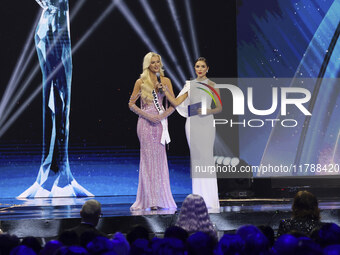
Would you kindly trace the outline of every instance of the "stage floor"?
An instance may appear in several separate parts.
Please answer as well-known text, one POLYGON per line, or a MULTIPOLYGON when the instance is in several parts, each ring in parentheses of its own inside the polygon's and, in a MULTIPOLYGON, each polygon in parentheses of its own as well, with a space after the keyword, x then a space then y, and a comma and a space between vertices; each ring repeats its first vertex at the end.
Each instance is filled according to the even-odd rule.
MULTIPOLYGON (((171 187, 173 195, 178 207, 177 211, 162 210, 152 211, 130 211, 130 207, 135 200, 135 194, 137 194, 139 154, 138 150, 119 147, 73 147, 70 151, 71 170, 77 181, 95 195, 95 199, 101 202, 103 215, 98 225, 99 229, 106 233, 114 233, 118 231, 126 233, 135 225, 142 225, 149 229, 151 233, 162 234, 168 226, 175 224, 181 205, 187 194, 191 193, 190 157, 168 156, 171 187)), ((46 238, 56 237, 60 232, 79 224, 80 210, 85 201, 91 198, 16 199, 18 195, 34 183, 40 164, 40 145, 32 146, 10 146, 2 145, 0 149, 0 171, 2 178, 0 178, 0 213, 1 229, 6 232, 20 237, 31 236, 46 238)), ((226 232, 233 231, 243 225, 249 224, 258 225, 270 225, 276 230, 281 219, 291 217, 291 199, 259 199, 253 198, 251 199, 226 199, 220 201, 221 207, 219 211, 210 211, 210 217, 221 235, 226 232)), ((323 222, 334 222, 340 225, 340 197, 320 200, 321 216, 323 222)), ((271 190, 267 191, 269 198, 271 190)))
MULTIPOLYGON (((2 199, 0 202, 0 217, 2 230, 8 233, 16 235, 20 237, 29 236, 33 236, 45 238, 52 238, 56 236, 63 230, 76 226, 79 222, 79 214, 82 204, 87 200, 92 198, 56 198, 52 199, 32 199, 20 200, 2 199)), ((218 230, 220 236, 227 232, 231 232, 243 225, 250 224, 257 225, 269 225, 276 231, 280 220, 291 216, 291 199, 254 199, 228 199, 220 201, 221 207, 219 212, 214 211, 210 212, 210 218, 218 230)), ((182 202, 186 195, 176 195, 174 197, 178 207, 177 211, 162 210, 152 211, 142 211, 132 212, 128 209, 135 200, 135 196, 124 196, 96 197, 97 200, 101 202, 102 206, 103 216, 98 224, 98 228, 107 233, 114 233, 118 231, 128 233, 132 226, 139 225, 143 225, 156 235, 162 235, 167 227, 175 224, 182 202)), ((340 225, 340 198, 334 198, 320 200, 321 218, 323 222, 333 222, 340 225)))
MULTIPOLYGON (((120 197, 136 195, 138 186, 139 166, 139 149, 109 146, 105 147, 91 146, 79 146, 70 146, 69 153, 70 167, 73 175, 77 182, 97 197, 116 196, 120 197)), ((0 144, 0 198, 14 198, 18 196, 28 188, 36 181, 38 172, 41 162, 41 145, 26 145, 22 144, 14 145, 6 145, 0 144)), ((168 155, 168 161, 170 181, 172 194, 187 194, 191 193, 190 161, 190 156, 174 156, 168 155)))

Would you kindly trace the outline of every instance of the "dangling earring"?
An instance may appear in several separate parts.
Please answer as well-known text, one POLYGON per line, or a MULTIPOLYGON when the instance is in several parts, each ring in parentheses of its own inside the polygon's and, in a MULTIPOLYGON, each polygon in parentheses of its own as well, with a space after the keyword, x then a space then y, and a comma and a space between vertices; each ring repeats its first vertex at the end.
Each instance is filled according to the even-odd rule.
POLYGON ((208 73, 208 70, 205 72, 208 73))

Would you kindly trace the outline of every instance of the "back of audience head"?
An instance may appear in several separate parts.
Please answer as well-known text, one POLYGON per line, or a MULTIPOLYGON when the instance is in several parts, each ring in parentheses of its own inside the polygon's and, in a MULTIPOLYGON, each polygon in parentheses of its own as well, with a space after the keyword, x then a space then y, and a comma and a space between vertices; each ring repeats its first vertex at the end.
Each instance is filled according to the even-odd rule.
POLYGON ((41 250, 39 255, 54 255, 57 250, 63 246, 63 245, 60 241, 56 240, 52 240, 52 241, 47 242, 42 250, 41 250))
POLYGON ((320 219, 320 211, 318 207, 318 201, 316 197, 311 193, 307 191, 300 191, 295 195, 292 207, 293 218, 297 219, 300 218, 308 218, 318 220, 320 219))
POLYGON ((2 255, 6 255, 10 254, 11 249, 19 245, 20 243, 20 241, 18 237, 14 235, 5 234, 1 234, 0 237, 0 254, 2 255))
POLYGON ((42 248, 42 247, 40 243, 37 238, 33 237, 26 237, 22 240, 21 244, 26 246, 30 248, 37 254, 39 254, 39 253, 42 248))
POLYGON ((163 238, 165 239, 154 238, 152 241, 152 252, 153 254, 162 255, 182 255, 187 254, 184 252, 186 252, 184 243, 180 240, 176 238, 163 238))
POLYGON ((168 228, 167 228, 164 234, 164 238, 176 238, 180 240, 185 244, 189 236, 188 232, 182 228, 178 226, 172 226, 168 228))
POLYGON ((326 246, 328 247, 324 248, 323 253, 323 255, 340 255, 340 245, 329 245, 331 246, 326 246))
POLYGON ((113 251, 113 243, 108 238, 100 236, 96 236, 92 241, 87 244, 87 247, 86 247, 90 254, 101 254, 105 252, 113 251))
POLYGON ((177 226, 181 227, 189 233, 193 233, 199 231, 207 233, 213 237, 217 242, 217 234, 214 228, 210 219, 206 205, 203 198, 199 195, 195 194, 189 194, 185 199, 182 204, 180 212, 176 225, 177 226))
POLYGON ((268 254, 269 252, 269 242, 265 236, 259 229, 252 225, 246 225, 241 227, 237 230, 236 234, 238 234, 243 240, 245 242, 244 253, 248 255, 255 254, 268 254))
POLYGON ((138 239, 144 239, 148 241, 149 241, 149 232, 145 227, 141 226, 134 226, 131 231, 127 234, 127 239, 130 245, 131 245, 138 239))
POLYGON ((114 236, 112 240, 111 240, 113 244, 113 251, 118 255, 127 255, 129 254, 130 246, 128 242, 125 238, 123 234, 119 232, 116 232, 114 236))
POLYGON ((317 232, 315 241, 321 245, 321 247, 325 247, 331 245, 335 245, 340 244, 340 228, 337 224, 333 223, 325 223, 317 232))
POLYGON ((216 255, 227 255, 231 254, 235 255, 239 255, 243 254, 243 248, 245 245, 244 241, 243 240, 239 235, 235 234, 225 234, 221 239, 218 244, 216 251, 216 255))
POLYGON ((272 253, 275 255, 287 255, 285 254, 293 255, 297 255, 296 251, 299 243, 298 238, 288 234, 283 234, 285 235, 282 235, 277 239, 272 248, 272 253))
POLYGON ((299 238, 298 239, 298 245, 296 250, 296 254, 317 255, 322 255, 322 249, 319 244, 315 243, 314 241, 307 237, 301 237, 299 238))
POLYGON ((34 252, 33 249, 30 248, 24 245, 20 245, 15 247, 11 250, 10 255, 36 255, 38 254, 34 252))
POLYGON ((188 238, 187 243, 188 255, 205 255, 214 254, 214 250, 215 242, 214 238, 210 235, 204 232, 197 232, 193 234, 188 238))
POLYGON ((145 255, 152 254, 152 251, 150 247, 149 246, 149 241, 145 239, 137 239, 131 244, 130 249, 130 255, 145 255))
POLYGON ((97 225, 100 218, 101 212, 101 206, 100 202, 94 199, 92 199, 87 201, 86 201, 82 207, 81 212, 80 210, 80 215, 83 221, 93 224, 95 226, 97 225))
POLYGON ((89 255, 89 253, 85 248, 78 246, 69 246, 67 247, 62 247, 53 255, 89 255))
POLYGON ((274 231, 271 226, 265 225, 261 225, 257 227, 266 237, 269 242, 269 246, 272 247, 275 241, 275 236, 274 231))

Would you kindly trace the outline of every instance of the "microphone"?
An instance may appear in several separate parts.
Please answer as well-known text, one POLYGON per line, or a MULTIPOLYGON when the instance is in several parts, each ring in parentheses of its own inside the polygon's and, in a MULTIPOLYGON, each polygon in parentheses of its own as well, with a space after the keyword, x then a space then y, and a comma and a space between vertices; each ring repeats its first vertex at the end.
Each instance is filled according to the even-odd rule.
MULTIPOLYGON (((156 74, 158 83, 161 83, 160 73, 158 71, 156 74)), ((159 88, 159 92, 162 94, 163 93, 163 89, 161 88, 159 88)))

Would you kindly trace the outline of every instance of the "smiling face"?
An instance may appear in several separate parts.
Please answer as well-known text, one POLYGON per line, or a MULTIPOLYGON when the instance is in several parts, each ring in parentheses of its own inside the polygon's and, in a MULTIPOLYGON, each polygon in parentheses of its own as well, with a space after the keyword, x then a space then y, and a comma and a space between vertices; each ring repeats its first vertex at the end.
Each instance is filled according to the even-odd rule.
POLYGON ((203 61, 200 60, 196 62, 195 67, 195 71, 198 79, 201 79, 206 78, 206 74, 209 68, 206 63, 207 62, 203 61))
POLYGON ((149 67, 148 67, 151 72, 156 73, 160 72, 161 62, 160 63, 160 58, 157 56, 153 56, 151 59, 151 61, 149 67))

